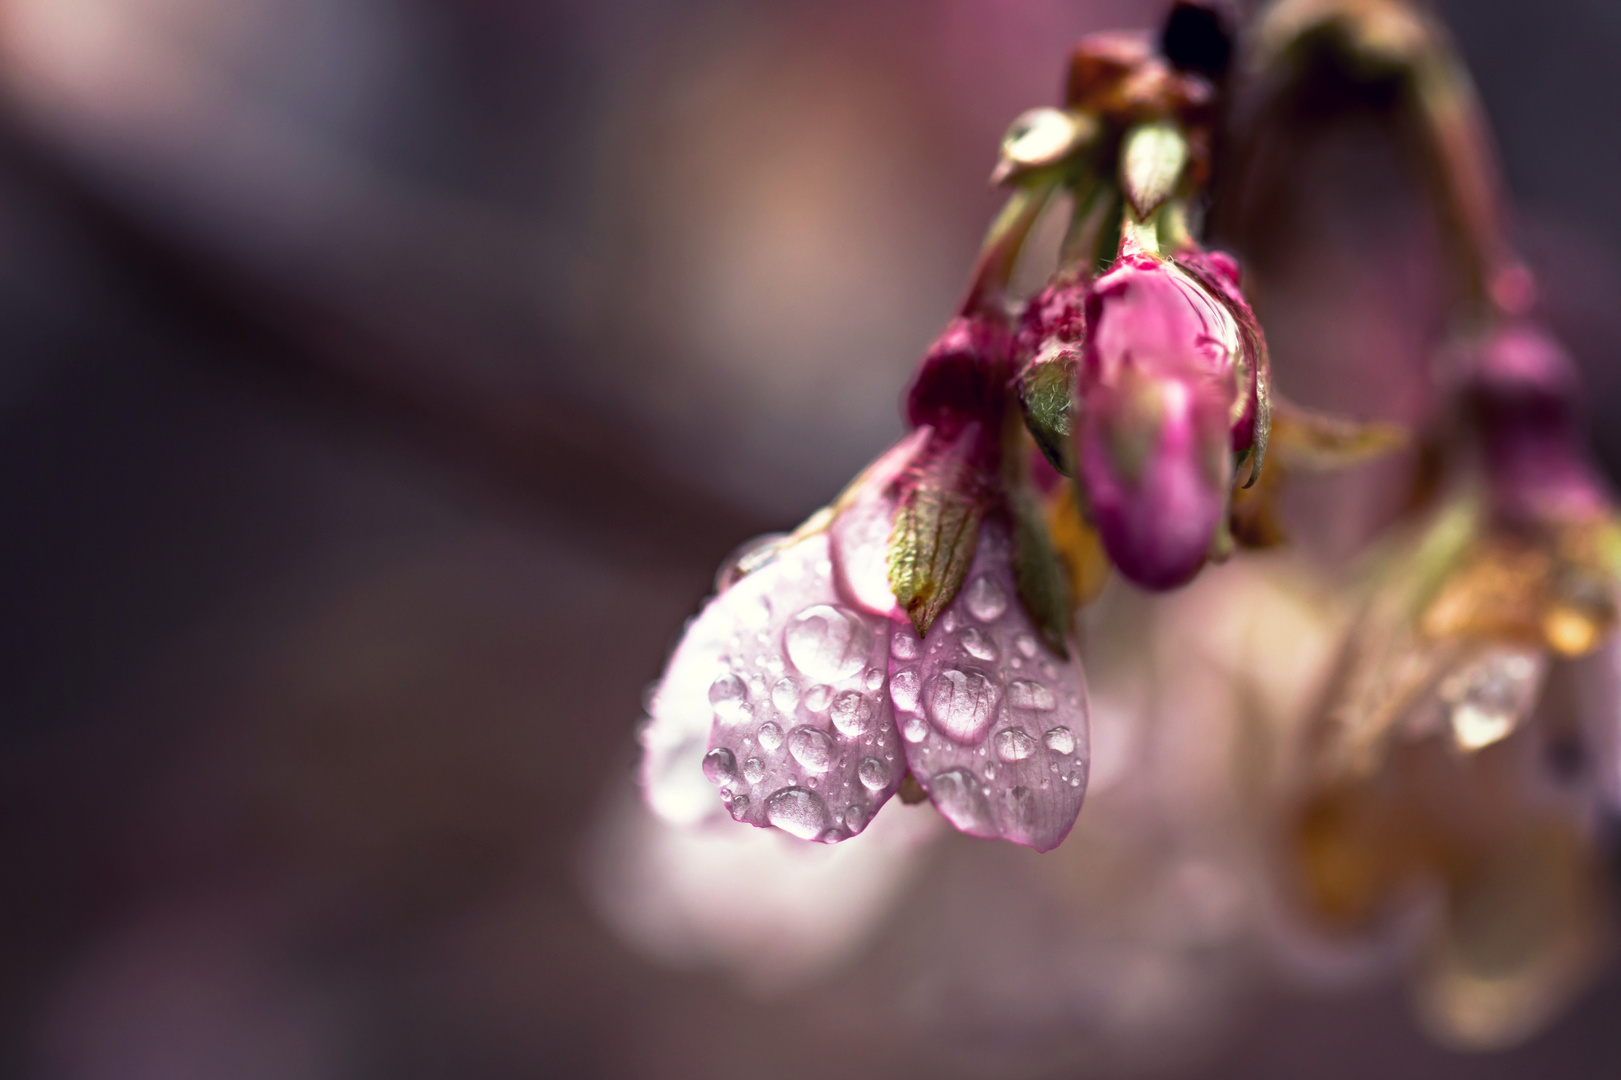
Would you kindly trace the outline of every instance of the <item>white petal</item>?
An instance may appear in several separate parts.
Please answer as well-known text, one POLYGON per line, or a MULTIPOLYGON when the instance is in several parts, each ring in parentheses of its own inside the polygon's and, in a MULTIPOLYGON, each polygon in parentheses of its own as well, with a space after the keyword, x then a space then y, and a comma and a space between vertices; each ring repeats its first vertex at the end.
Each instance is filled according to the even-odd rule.
POLYGON ((643 770, 650 805, 669 821, 689 824, 713 813, 701 810, 695 783, 705 787, 710 809, 724 803, 736 820, 777 828, 804 839, 835 841, 861 831, 898 786, 904 767, 887 692, 887 620, 852 608, 834 585, 828 536, 824 531, 788 546, 712 600, 688 627, 653 698, 643 770))

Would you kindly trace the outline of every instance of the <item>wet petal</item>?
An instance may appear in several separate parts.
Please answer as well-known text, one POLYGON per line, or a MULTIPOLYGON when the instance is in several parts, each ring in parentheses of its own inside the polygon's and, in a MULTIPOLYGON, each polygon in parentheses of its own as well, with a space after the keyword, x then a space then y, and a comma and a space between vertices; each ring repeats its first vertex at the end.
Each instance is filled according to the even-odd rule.
POLYGON ((1079 663, 1059 659, 1044 645, 1017 598, 1006 526, 998 522, 984 526, 967 583, 921 644, 904 618, 893 623, 897 646, 890 661, 891 691, 910 769, 940 810, 959 830, 976 836, 1004 838, 1045 851, 1057 846, 1073 826, 1085 792, 1089 761, 1087 688, 1079 663))
POLYGON ((886 688, 888 620, 853 609, 834 585, 828 534, 819 532, 788 547, 712 601, 689 626, 652 701, 653 722, 643 737, 649 752, 643 768, 651 805, 663 813, 666 793, 679 787, 683 797, 675 809, 687 812, 694 772, 716 788, 734 819, 762 827, 772 825, 800 838, 834 841, 861 831, 899 784, 901 756, 886 688), (691 736, 701 725, 706 733, 706 752, 692 762, 691 736))

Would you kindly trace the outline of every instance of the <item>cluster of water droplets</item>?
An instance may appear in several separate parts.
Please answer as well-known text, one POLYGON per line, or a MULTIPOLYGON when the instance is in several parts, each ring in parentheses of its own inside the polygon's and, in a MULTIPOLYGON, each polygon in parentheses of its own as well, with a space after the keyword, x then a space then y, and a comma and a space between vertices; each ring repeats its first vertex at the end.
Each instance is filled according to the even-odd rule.
POLYGON ((888 620, 847 606, 835 587, 829 537, 820 533, 784 549, 711 602, 687 634, 719 641, 703 689, 704 707, 713 721, 702 771, 734 819, 756 825, 771 825, 800 838, 832 842, 862 831, 882 803, 893 794, 905 769, 885 689, 888 620))
POLYGON ((1072 827, 1084 794, 1088 768, 1086 687, 1079 663, 1058 657, 1040 641, 1016 596, 1007 535, 999 523, 985 526, 966 585, 921 642, 905 620, 892 621, 890 651, 890 693, 909 766, 938 809, 959 829, 976 836, 1003 837, 1045 850, 1055 846, 1072 827))

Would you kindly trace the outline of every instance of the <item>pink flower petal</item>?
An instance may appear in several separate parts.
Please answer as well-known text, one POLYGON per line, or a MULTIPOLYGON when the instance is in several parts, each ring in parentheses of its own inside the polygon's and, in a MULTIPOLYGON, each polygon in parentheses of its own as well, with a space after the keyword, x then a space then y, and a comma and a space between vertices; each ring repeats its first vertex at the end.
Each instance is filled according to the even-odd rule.
POLYGON ((1058 846, 1073 826, 1085 793, 1089 759, 1087 689, 1079 662, 1060 660, 1045 647, 1017 598, 1007 528, 999 521, 985 525, 966 584, 921 644, 904 618, 893 621, 890 690, 910 769, 942 814, 960 830, 975 836, 1005 838, 1044 852, 1058 846))
POLYGON ((688 768, 720 790, 721 799, 736 820, 763 827, 773 825, 795 836, 832 842, 860 832, 899 785, 902 758, 886 692, 887 619, 853 609, 834 585, 829 536, 824 531, 787 547, 711 601, 689 626, 652 701, 644 773, 650 804, 659 809, 658 791, 693 782, 693 775, 666 776, 674 768, 688 768), (690 734, 701 725, 709 734, 701 763, 673 753, 654 755, 654 746, 690 745, 690 734))

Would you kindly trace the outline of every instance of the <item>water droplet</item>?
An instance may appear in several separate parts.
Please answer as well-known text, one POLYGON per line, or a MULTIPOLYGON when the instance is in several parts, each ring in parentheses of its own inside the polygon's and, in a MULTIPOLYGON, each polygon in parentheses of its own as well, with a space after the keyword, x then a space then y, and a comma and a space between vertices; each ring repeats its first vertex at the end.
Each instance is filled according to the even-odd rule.
POLYGON ((1070 778, 1071 787, 1080 787, 1083 781, 1083 775, 1078 769, 1070 778))
POLYGON ((924 741, 928 734, 928 725, 921 715, 912 714, 905 717, 901 725, 902 735, 907 741, 915 744, 924 741))
POLYGON ((953 633, 957 629, 958 622, 955 611, 948 609, 939 620, 939 625, 945 634, 953 633))
POLYGON ((771 697, 773 705, 780 711, 786 714, 791 714, 799 702, 799 689, 795 680, 790 677, 784 677, 776 682, 772 689, 771 697))
POLYGON ((734 782, 737 777, 735 755, 727 748, 716 748, 709 751, 703 759, 703 771, 706 778, 713 784, 722 785, 734 782))
POLYGON ((920 696, 920 682, 918 672, 909 668, 895 674, 891 681, 890 690, 891 699, 897 707, 907 711, 915 711, 919 708, 920 696))
POLYGON ((915 658, 919 652, 920 641, 912 630, 898 630, 892 635, 891 648, 891 655, 896 658, 905 660, 915 658))
POLYGON ((796 786, 778 790, 768 798, 766 806, 767 818, 770 824, 792 835, 806 840, 818 838, 829 826, 828 811, 821 797, 810 791, 796 786))
POLYGON ((742 818, 750 806, 750 798, 746 795, 738 794, 733 796, 728 805, 728 808, 733 818, 738 819, 742 818))
POLYGON ((865 758, 858 767, 858 776, 861 783, 869 789, 876 791, 885 787, 889 779, 889 770, 885 763, 875 758, 865 758))
POLYGON ((747 690, 742 680, 735 675, 729 673, 716 679, 709 688, 709 699, 715 713, 722 721, 735 723, 747 718, 747 690))
POLYGON ((870 639, 867 629, 858 616, 841 608, 824 604, 812 606, 793 617, 784 632, 788 657, 800 671, 813 678, 830 682, 848 678, 864 668, 870 639))
POLYGON ((845 691, 835 698, 830 711, 830 717, 839 731, 848 737, 856 737, 865 731, 875 711, 871 702, 856 691, 845 691))
POLYGON ((882 687, 886 673, 878 667, 868 668, 864 676, 864 685, 869 692, 875 692, 882 687))
POLYGON ((1014 680, 1007 685, 1007 698, 1009 706, 1039 711, 1050 711, 1056 708, 1057 704, 1055 696, 1047 687, 1039 683, 1027 680, 1014 680))
POLYGON ((768 752, 774 752, 781 746, 784 740, 784 736, 782 728, 774 722, 768 721, 760 726, 757 733, 758 740, 762 748, 768 752))
POLYGON ((844 820, 847 827, 852 833, 859 833, 866 823, 866 813, 860 806, 852 805, 845 811, 844 820))
POLYGON ((767 686, 766 681, 762 675, 757 673, 748 677, 747 684, 750 699, 764 699, 767 694, 767 686))
POLYGON ((977 779, 965 768, 956 768, 933 776, 930 787, 932 800, 941 813, 958 829, 966 832, 987 831, 991 824, 990 809, 977 779))
POLYGON ((1035 752, 1037 745, 1035 738, 1023 730, 1012 728, 1006 728, 996 733, 993 740, 998 758, 1006 762, 1014 762, 1028 757, 1035 752))
POLYGON ((1454 740, 1459 748, 1466 751, 1478 750, 1506 737, 1529 715, 1536 702, 1543 670, 1538 659, 1519 651, 1494 650, 1445 679, 1438 689, 1440 697, 1451 706, 1450 719, 1454 740))
POLYGON ((978 742, 991 721, 996 701, 996 688, 985 676, 977 672, 948 669, 930 680, 927 690, 927 710, 932 721, 947 736, 960 743, 978 742))
POLYGON ((833 694, 832 688, 824 684, 818 684, 811 687, 804 696, 804 704, 806 709, 814 713, 818 713, 827 709, 833 694))
POLYGON ((1007 596, 1003 589, 987 575, 981 575, 970 584, 965 591, 965 604, 970 614, 982 622, 993 622, 1004 613, 1008 604, 1007 596))
POLYGON ((991 661, 996 659, 997 651, 990 639, 976 628, 968 627, 960 634, 960 640, 964 650, 977 659, 984 661, 991 661))
POLYGON ((752 757, 746 760, 743 766, 742 773, 744 780, 751 785, 757 784, 763 779, 765 770, 760 759, 752 757))
POLYGON ((717 593, 723 593, 748 574, 772 561, 778 553, 786 534, 774 533, 756 537, 738 546, 721 565, 716 574, 715 589, 717 593))
POLYGON ((1020 632, 1015 641, 1015 645, 1019 652, 1026 658, 1035 658, 1038 647, 1035 637, 1028 633, 1020 632))
POLYGON ((825 773, 831 766, 835 751, 834 742, 828 734, 816 728, 801 726, 790 732, 788 738, 789 751, 795 760, 807 770, 814 773, 825 773))
POLYGON ((1073 734, 1069 727, 1059 726, 1047 730, 1043 736, 1043 740, 1048 749, 1058 754, 1067 755, 1073 753, 1075 748, 1075 742, 1073 734))

